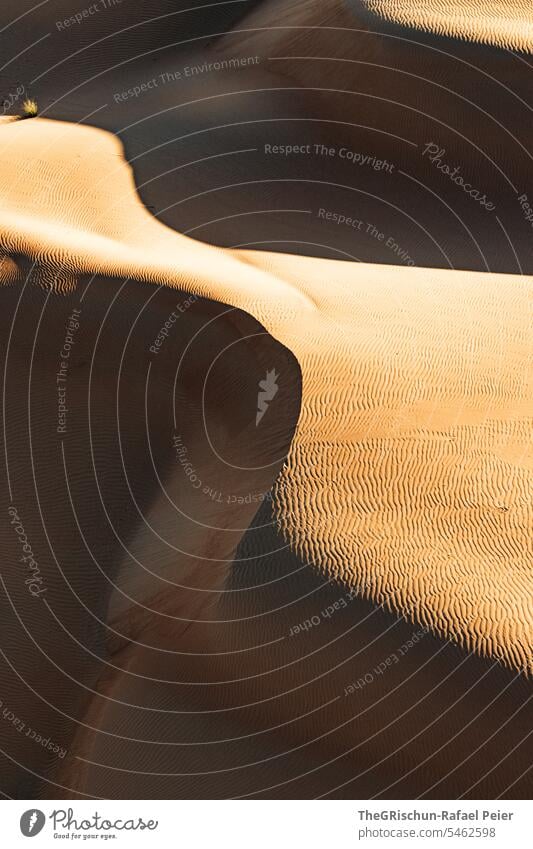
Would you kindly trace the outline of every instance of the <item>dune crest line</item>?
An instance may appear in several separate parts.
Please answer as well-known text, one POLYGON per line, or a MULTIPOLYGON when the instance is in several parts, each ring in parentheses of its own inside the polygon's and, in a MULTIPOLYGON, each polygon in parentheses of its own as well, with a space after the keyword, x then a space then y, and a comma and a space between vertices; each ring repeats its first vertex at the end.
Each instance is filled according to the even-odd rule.
POLYGON ((373 265, 212 247, 181 235, 162 225, 143 207, 119 142, 105 131, 36 118, 30 122, 1 121, 0 193, 4 199, 0 217, 1 282, 7 285, 29 280, 59 293, 73 291, 80 276, 103 275, 171 287, 248 312, 296 357, 302 371, 303 393, 301 413, 287 461, 274 487, 273 509, 277 524, 290 547, 321 571, 447 639, 519 670, 532 672, 533 581, 531 576, 533 379, 531 369, 533 278, 508 275, 373 265))

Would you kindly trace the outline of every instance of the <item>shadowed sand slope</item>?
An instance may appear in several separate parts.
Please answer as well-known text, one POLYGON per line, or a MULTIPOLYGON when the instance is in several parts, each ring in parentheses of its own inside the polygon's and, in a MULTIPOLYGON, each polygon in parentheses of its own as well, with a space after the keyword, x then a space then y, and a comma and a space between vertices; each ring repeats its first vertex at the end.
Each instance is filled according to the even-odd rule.
POLYGON ((212 248, 166 229, 142 207, 118 141, 103 131, 37 119, 30 122, 4 122, 1 126, 0 192, 3 200, 0 216, 1 274, 5 286, 27 279, 58 292, 71 292, 82 276, 99 275, 93 286, 127 276, 140 283, 156 283, 246 311, 295 356, 302 373, 302 409, 286 462, 275 484, 273 508, 277 526, 291 549, 328 576, 470 650, 495 658, 518 670, 531 670, 532 583, 531 574, 532 478, 531 279, 526 277, 377 266, 212 248))
POLYGON ((302 366, 305 396, 296 439, 276 488, 277 517, 286 538, 302 556, 373 598, 471 649, 499 658, 521 669, 531 668, 531 500, 532 472, 531 280, 503 276, 336 264, 332 269, 327 261, 263 255, 260 262, 315 298, 320 310, 310 318, 306 332, 293 331, 292 346, 302 366))
POLYGON ((222 246, 246 245, 338 259, 352 257, 367 262, 532 274, 529 182, 532 144, 530 70, 523 54, 509 49, 508 22, 524 36, 523 52, 529 50, 526 3, 517 18, 515 3, 375 4, 329 0, 229 0, 203 8, 200 0, 149 0, 133 4, 117 3, 66 27, 62 22, 72 11, 68 2, 17 5, 11 0, 0 10, 0 52, 5 56, 0 71, 0 93, 8 113, 19 114, 23 95, 36 98, 42 117, 93 124, 120 136, 144 205, 174 230, 222 246), (319 213, 323 209, 365 222, 361 228, 339 226, 319 213), (369 235, 366 226, 374 224, 397 245, 397 250, 369 235), (447 28, 425 26, 442 9, 447 28), (290 155, 268 153, 265 146, 299 148, 290 155))

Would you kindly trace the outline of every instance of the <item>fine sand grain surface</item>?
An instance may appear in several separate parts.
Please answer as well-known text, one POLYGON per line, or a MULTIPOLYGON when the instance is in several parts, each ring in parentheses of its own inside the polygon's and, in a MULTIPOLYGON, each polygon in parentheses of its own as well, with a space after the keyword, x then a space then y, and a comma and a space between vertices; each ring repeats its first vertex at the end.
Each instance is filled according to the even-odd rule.
POLYGON ((370 798, 523 798, 531 794, 531 676, 533 672, 533 266, 530 225, 517 198, 526 191, 531 164, 527 54, 531 52, 531 15, 524 1, 424 3, 267 0, 217 8, 206 31, 190 4, 166 1, 108 10, 64 28, 71 4, 2 6, 0 24, 26 58, 0 69, 6 92, 22 80, 39 101, 42 117, 17 121, 16 107, 0 117, 0 336, 4 353, 4 490, 9 514, 0 531, 5 560, 0 638, 4 704, 53 743, 47 747, 1 726, 2 791, 19 798, 370 798), (127 94, 160 74, 237 56, 255 62, 127 94), (422 153, 429 142, 497 207, 492 215, 422 153), (279 158, 264 153, 266 144, 336 147, 334 154, 279 158), (391 172, 347 163, 341 148, 393 163, 391 172), (34 593, 20 577, 21 544, 32 549, 34 593), (336 226, 340 214, 362 220, 360 229, 336 226))
POLYGON ((0 221, 3 283, 22 282, 28 268, 33 282, 63 294, 73 289, 81 275, 125 276, 170 287, 249 311, 273 337, 294 353, 302 371, 303 400, 296 433, 275 493, 280 527, 294 550, 349 586, 364 586, 366 595, 467 648, 498 658, 517 669, 533 671, 530 655, 533 589, 530 566, 531 490, 533 480, 531 343, 532 278, 359 265, 275 254, 214 249, 164 228, 140 205, 132 176, 116 139, 100 131, 40 119, 3 125, 3 155, 0 167, 0 187, 5 200, 0 221))
MULTIPOLYGON (((14 295, 41 287, 50 319, 64 298, 71 307, 82 280, 97 301, 115 300, 119 278, 130 277, 130 285, 159 284, 154 293, 176 290, 206 305, 198 328, 210 321, 208 303, 227 305, 259 322, 246 328, 240 319, 220 351, 256 334, 282 349, 249 349, 263 370, 272 363, 289 394, 271 405, 267 444, 239 422, 239 405, 223 403, 236 380, 238 395, 247 392, 242 360, 224 362, 222 393, 213 400, 219 420, 205 419, 207 443, 197 416, 208 401, 195 398, 194 377, 205 387, 200 358, 178 370, 179 428, 200 479, 215 481, 222 492, 265 492, 273 485, 271 517, 251 534, 252 557, 271 555, 273 529, 281 551, 362 598, 387 610, 439 638, 519 672, 531 672, 532 379, 531 374, 531 302, 533 281, 526 277, 367 265, 210 247, 166 229, 142 207, 118 141, 102 130, 37 119, 2 123, 3 154, 0 168, 3 295, 8 309, 14 295), (230 447, 240 429, 239 454, 230 447)), ((159 553, 156 537, 176 539, 176 507, 163 509, 160 495, 145 502, 144 517, 124 528, 125 547, 107 614, 129 642, 112 646, 117 667, 153 674, 159 667, 136 643, 172 644, 208 652, 230 638, 201 627, 202 620, 217 621, 216 595, 229 579, 229 564, 258 504, 236 499, 230 511, 180 483, 178 550, 159 553), (160 614, 196 622, 182 633, 175 623, 160 632, 140 603, 160 614), (158 582, 177 579, 190 590, 162 590, 158 582)), ((119 336, 123 324, 143 340, 132 365, 121 363, 120 392, 128 422, 123 437, 127 467, 142 463, 146 447, 135 435, 135 418, 143 415, 130 384, 137 369, 142 401, 146 350, 166 312, 159 307, 146 326, 127 315, 142 310, 133 294, 126 312, 113 318, 112 333, 119 336)), ((156 446, 170 440, 163 412, 171 401, 171 379, 176 369, 176 349, 170 346, 152 366, 162 382, 156 384, 147 419, 159 472, 170 484, 182 476, 156 446)), ((71 426, 64 442, 74 480, 82 473, 83 427, 77 437, 71 426)), ((104 383, 92 397, 96 439, 103 438, 110 407, 104 383)), ((122 703, 119 673, 110 670, 89 688, 122 703)), ((59 786, 82 787, 90 794, 113 794, 101 777, 81 786, 78 767, 59 786)), ((71 521, 59 497, 47 532, 62 537, 71 521)), ((35 380, 59 343, 41 330, 35 380)), ((114 720, 99 699, 88 712, 90 728, 114 720)), ((19 490, 26 472, 7 440, 13 486, 19 490)), ((96 757, 81 728, 75 750, 90 764, 96 757)), ((35 451, 46 450, 47 415, 42 414, 35 451)), ((221 345, 215 340, 203 351, 207 368, 221 345)), ((81 483, 81 503, 90 529, 92 509, 81 483)), ((272 681, 260 676, 256 698, 271 692, 272 681)), ((103 350, 109 362, 102 375, 112 372, 113 342, 103 350)), ((109 499, 120 512, 110 466, 109 499)), ((44 473, 59 480, 64 471, 54 466, 44 473)), ((38 387, 32 389, 33 407, 41 410, 38 387)), ((78 373, 83 398, 83 354, 78 373)), ((14 351, 7 380, 19 361, 14 351)), ((80 566, 94 571, 85 554, 80 566)), ((209 785, 195 792, 220 793, 209 785)), ((266 786, 280 783, 276 774, 266 786)))
POLYGON ((391 0, 348 0, 354 7, 359 6, 366 8, 377 17, 417 31, 427 32, 530 53, 533 42, 533 24, 527 3, 522 0, 495 0, 489 4, 485 4, 468 0, 451 0, 447 3, 442 0, 391 0))

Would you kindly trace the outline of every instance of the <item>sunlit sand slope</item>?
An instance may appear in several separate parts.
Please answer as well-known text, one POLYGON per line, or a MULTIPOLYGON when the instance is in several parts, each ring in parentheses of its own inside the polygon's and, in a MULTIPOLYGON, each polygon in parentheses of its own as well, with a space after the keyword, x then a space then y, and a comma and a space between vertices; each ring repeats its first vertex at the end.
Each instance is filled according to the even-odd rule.
POLYGON ((278 525, 292 549, 319 569, 442 636, 520 670, 531 669, 532 598, 531 551, 533 460, 532 455, 531 278, 368 265, 212 248, 163 228, 141 205, 118 141, 101 131, 37 119, 1 124, 0 166, 2 278, 5 284, 22 282, 29 272, 37 284, 65 291, 75 286, 80 275, 98 274, 164 284, 246 310, 296 356, 303 374, 302 409, 287 463, 276 483, 274 507, 278 525))
POLYGON ((531 368, 531 280, 510 276, 364 266, 274 255, 257 255, 260 264, 292 283, 314 300, 319 310, 292 330, 290 342, 303 371, 303 403, 297 435, 276 489, 277 516, 285 536, 303 557, 371 597, 473 650, 499 658, 519 668, 531 667, 531 553, 533 460, 531 441, 533 386, 531 368))
POLYGON ((533 23, 530 5, 524 0, 492 0, 491 4, 473 0, 414 0, 348 0, 347 4, 355 8, 362 7, 375 15, 377 20, 389 21, 413 29, 465 40, 484 43, 515 50, 531 52, 533 41, 533 23))
MULTIPOLYGON (((533 21, 530 5, 524 0, 495 0, 489 4, 476 0, 325 0, 321 4, 311 0, 268 0, 251 13, 239 27, 246 28, 260 25, 265 16, 270 15, 273 25, 270 40, 280 37, 275 28, 305 26, 324 27, 333 26, 355 24, 370 31, 382 31, 387 23, 415 34, 427 33, 454 39, 526 52, 531 52, 533 45, 533 21)), ((287 41, 302 41, 302 33, 287 33, 287 41)))

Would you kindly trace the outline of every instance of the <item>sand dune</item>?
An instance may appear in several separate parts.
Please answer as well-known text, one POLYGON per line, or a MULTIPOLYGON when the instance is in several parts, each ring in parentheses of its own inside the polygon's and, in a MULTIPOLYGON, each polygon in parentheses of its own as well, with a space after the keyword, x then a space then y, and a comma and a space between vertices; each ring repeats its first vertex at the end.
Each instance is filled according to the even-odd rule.
MULTIPOLYGON (((311 216, 288 237, 265 241, 238 216, 274 191, 267 178, 246 188, 247 166, 223 164, 225 181, 237 184, 238 211, 215 191, 223 179, 210 163, 199 177, 182 177, 173 138, 191 130, 191 158, 212 155, 194 133, 239 114, 241 100, 201 103, 192 117, 172 112, 176 94, 165 89, 152 105, 156 124, 145 123, 141 99, 110 106, 100 124, 124 131, 122 140, 103 129, 56 120, 0 118, 0 333, 5 345, 6 490, 38 558, 45 602, 38 606, 15 570, 5 570, 2 647, 7 699, 17 716, 40 716, 41 727, 69 751, 64 761, 21 737, 7 745, 2 760, 8 792, 31 797, 301 797, 526 796, 529 677, 532 671, 533 381, 531 366, 533 277, 489 272, 470 244, 457 254, 487 272, 399 266, 382 246, 374 263, 291 255, 283 249, 345 257, 345 243, 314 235, 311 216), (177 185, 201 196, 193 238, 182 234, 177 185), (244 247, 217 247, 199 239, 212 219, 216 241, 244 247), (386 680, 371 671, 406 654, 386 680), (66 384, 65 418, 59 418, 58 387, 66 384)), ((407 74, 415 68, 440 79, 450 65, 420 61, 427 48, 387 49, 385 40, 338 37, 339 26, 461 40, 464 57, 479 49, 480 66, 500 66, 523 93, 517 60, 493 49, 531 50, 524 4, 501 3, 478 15, 479 4, 308 3, 303 1, 221 13, 220 27, 236 28, 207 51, 208 58, 258 52, 280 70, 250 71, 250 88, 291 83, 312 89, 322 72, 300 61, 330 47, 329 60, 343 59, 350 44, 363 62, 394 58, 407 74)), ((74 119, 153 72, 141 52, 176 34, 149 2, 142 7, 143 26, 116 38, 113 18, 100 16, 56 57, 61 66, 41 83, 46 114, 74 119), (111 58, 119 69, 110 82, 83 83, 111 58), (81 46, 80 73, 63 99, 65 71, 81 46), (106 62, 96 42, 109 36, 114 45, 106 62), (140 54, 135 68, 120 63, 140 54)), ((472 129, 520 187, 526 168, 511 142, 479 125, 472 129)), ((384 68, 374 75, 355 67, 342 69, 344 88, 366 79, 371 97, 390 91, 384 68)), ((315 189, 287 184, 292 207, 323 206, 326 181, 315 189)), ((413 119, 379 103, 364 114, 406 133, 413 119)), ((434 115, 466 128, 473 113, 440 99, 434 115)), ((500 267, 517 271, 530 242, 510 228, 514 244, 500 267)), ((0 532, 8 564, 20 561, 20 542, 10 522, 0 532)), ((464 154, 464 172, 489 177, 463 139, 445 145, 464 154)), ((401 77, 393 95, 414 101, 435 95, 401 77)), ((349 116, 335 95, 318 93, 330 121, 349 116)), ((221 75, 207 90, 217 96, 239 90, 238 77, 221 75)), ((389 156, 399 145, 384 134, 372 152, 389 156)), ((256 129, 239 128, 239 144, 258 148, 256 129)), ((419 152, 409 152, 414 175, 427 178, 419 152)), ((441 210, 437 207, 427 228, 441 240, 441 210)), ((319 115, 302 94, 302 121, 319 115)), ((509 109, 508 134, 519 125, 517 105, 509 109)), ((353 214, 372 216, 372 203, 362 199, 353 214)), ((344 144, 365 139, 355 121, 344 144)), ((487 106, 492 89, 480 87, 479 105, 487 106)), ((194 18, 177 35, 195 38, 194 18)), ((421 146, 427 125, 421 117, 415 137, 421 146)), ((504 113, 504 97, 494 102, 495 116, 504 113)), ((329 64, 325 82, 340 73, 329 64)), ((299 140, 293 125, 284 141, 299 140)), ((202 94, 201 82, 184 99, 202 94)))
POLYGON ((531 52, 533 41, 533 25, 527 4, 521 0, 498 0, 488 6, 474 0, 453 0, 447 3, 440 0, 425 0, 421 2, 390 2, 390 0, 363 0, 360 4, 378 17, 416 31, 424 31, 465 40, 469 40, 526 52, 531 52))
POLYGON ((218 251, 169 231, 148 214, 137 199, 131 172, 121 157, 118 141, 98 131, 39 120, 6 125, 0 180, 7 206, 3 213, 2 248, 6 256, 6 283, 34 263, 36 282, 64 292, 81 275, 104 274, 163 284, 250 311, 276 339, 295 353, 303 372, 304 397, 296 436, 279 485, 279 520, 291 546, 332 575, 364 588, 379 603, 386 598, 391 607, 471 649, 496 656, 519 669, 530 668, 531 587, 527 548, 531 521, 531 279, 428 270, 361 266, 262 253, 218 251), (316 527, 310 538, 309 523, 317 510, 316 527), (70 191, 73 171, 76 175, 76 193, 70 191), (317 468, 310 483, 309 467, 317 468))
MULTIPOLYGON (((464 38, 424 29, 414 7, 398 25, 387 20, 399 7, 393 3, 377 6, 333 0, 246 0, 201 10, 201 3, 148 0, 142 4, 112 7, 62 31, 56 25, 67 5, 41 4, 10 25, 11 5, 5 6, 5 27, 0 35, 8 59, 0 72, 0 89, 7 98, 21 83, 38 102, 43 117, 92 124, 120 135, 144 205, 175 231, 188 232, 215 245, 264 242, 261 247, 337 259, 354 257, 364 262, 398 264, 398 255, 363 231, 333 226, 317 218, 320 207, 377 225, 416 265, 531 274, 530 225, 518 200, 528 189, 531 164, 530 89, 525 56, 504 48, 506 19, 514 19, 513 3, 497 18, 473 3, 470 15, 446 17, 464 38), (442 163, 496 204, 491 214, 458 187, 423 153, 428 142, 439 146, 442 163), (342 148, 371 160, 391 163, 392 172, 356 166, 340 156, 315 155, 313 145, 342 148), (266 156, 264 144, 310 145, 309 156, 266 156), (263 219, 255 214, 258 195, 268 208, 280 210, 265 238, 263 219), (467 28, 484 24, 490 37, 485 40, 467 28), (29 47, 41 32, 42 41, 29 47), (236 226, 242 239, 234 240, 236 226)), ((517 19, 520 32, 528 33, 525 6, 517 19)), ((20 100, 8 111, 19 112, 20 100)))

